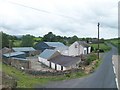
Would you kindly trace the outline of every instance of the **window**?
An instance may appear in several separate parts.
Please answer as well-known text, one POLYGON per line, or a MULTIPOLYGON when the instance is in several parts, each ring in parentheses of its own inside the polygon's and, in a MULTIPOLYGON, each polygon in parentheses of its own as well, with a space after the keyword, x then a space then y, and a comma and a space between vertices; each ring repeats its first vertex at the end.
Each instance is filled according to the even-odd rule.
POLYGON ((78 48, 78 46, 79 45, 75 44, 75 48, 78 48))

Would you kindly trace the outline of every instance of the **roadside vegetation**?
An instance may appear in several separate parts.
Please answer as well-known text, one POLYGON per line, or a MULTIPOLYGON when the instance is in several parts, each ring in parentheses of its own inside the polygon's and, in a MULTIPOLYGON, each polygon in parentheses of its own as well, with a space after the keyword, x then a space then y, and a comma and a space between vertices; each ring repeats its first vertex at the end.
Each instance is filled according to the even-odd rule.
POLYGON ((8 75, 16 79, 17 81, 17 87, 22 88, 29 88, 27 87, 31 88, 37 85, 43 85, 51 81, 66 80, 66 79, 79 78, 85 76, 86 75, 88 75, 83 72, 79 72, 68 74, 57 76, 33 76, 31 75, 18 70, 18 69, 15 68, 7 65, 3 64, 3 72, 8 75))
POLYGON ((117 38, 108 40, 106 41, 110 43, 113 45, 118 48, 118 53, 120 56, 120 38, 117 38))
MULTIPOLYGON (((99 52, 105 52, 110 50, 112 48, 110 47, 105 43, 100 43, 99 46, 99 52)), ((90 45, 92 48, 93 52, 97 53, 98 48, 98 44, 90 44, 90 45)))

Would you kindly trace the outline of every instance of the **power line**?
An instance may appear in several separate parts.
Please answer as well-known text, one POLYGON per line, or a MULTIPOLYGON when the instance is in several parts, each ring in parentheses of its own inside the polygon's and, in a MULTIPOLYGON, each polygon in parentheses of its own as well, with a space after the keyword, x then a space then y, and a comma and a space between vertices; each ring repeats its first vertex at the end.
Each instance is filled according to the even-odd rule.
POLYGON ((54 13, 44 10, 39 9, 25 5, 13 2, 9 1, 8 0, 9 3, 17 5, 31 9, 45 13, 55 15, 63 17, 69 19, 76 20, 78 20, 72 17, 61 14, 58 14, 54 13))

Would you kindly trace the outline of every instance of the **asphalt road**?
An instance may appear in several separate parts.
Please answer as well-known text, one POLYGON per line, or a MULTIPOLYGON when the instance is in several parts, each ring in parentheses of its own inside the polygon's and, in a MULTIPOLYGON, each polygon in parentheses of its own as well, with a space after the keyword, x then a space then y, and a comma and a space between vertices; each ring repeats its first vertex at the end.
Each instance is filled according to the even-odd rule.
POLYGON ((117 48, 113 46, 111 44, 107 44, 113 48, 108 52, 104 54, 102 63, 96 71, 90 75, 86 77, 76 79, 66 80, 55 82, 52 83, 51 81, 51 83, 46 85, 44 88, 117 88, 115 80, 115 75, 113 71, 112 56, 112 55, 116 55, 117 53, 117 48))

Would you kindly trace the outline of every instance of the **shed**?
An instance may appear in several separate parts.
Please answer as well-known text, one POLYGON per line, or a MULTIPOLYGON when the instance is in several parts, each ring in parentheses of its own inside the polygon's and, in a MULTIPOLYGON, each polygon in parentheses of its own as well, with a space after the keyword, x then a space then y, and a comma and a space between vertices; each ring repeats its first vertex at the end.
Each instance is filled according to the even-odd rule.
POLYGON ((3 58, 14 58, 12 57, 19 58, 24 58, 25 60, 26 57, 24 52, 13 52, 9 53, 3 54, 3 58))
POLYGON ((40 57, 38 57, 40 62, 53 69, 58 70, 67 70, 73 68, 77 68, 78 67, 81 60, 80 57, 76 57, 70 56, 61 55, 59 51, 47 49, 43 51, 39 56, 40 57))
POLYGON ((74 68, 78 68, 81 61, 80 57, 76 57, 61 55, 59 55, 55 57, 50 59, 49 62, 50 60, 51 66, 50 67, 56 70, 68 70, 74 68))
POLYGON ((11 48, 16 52, 25 52, 26 56, 36 55, 35 54, 36 50, 32 47, 13 47, 15 48, 11 48))
POLYGON ((35 47, 35 49, 43 51, 46 49, 54 49, 58 47, 62 47, 65 46, 63 43, 59 42, 39 42, 41 43, 37 43, 34 47, 35 47))
POLYGON ((38 57, 40 62, 48 66, 50 65, 48 60, 61 54, 57 51, 49 49, 47 49, 43 51, 39 56, 40 57, 38 57))

